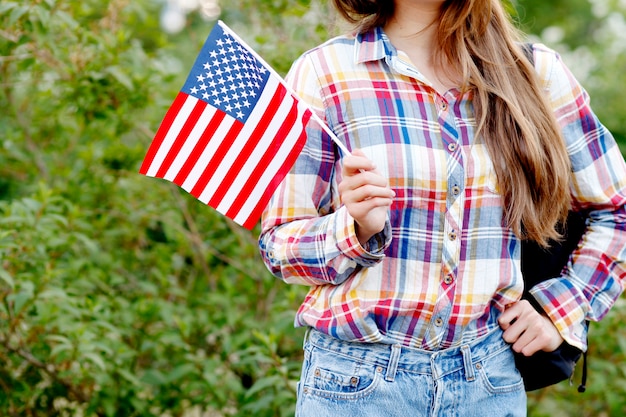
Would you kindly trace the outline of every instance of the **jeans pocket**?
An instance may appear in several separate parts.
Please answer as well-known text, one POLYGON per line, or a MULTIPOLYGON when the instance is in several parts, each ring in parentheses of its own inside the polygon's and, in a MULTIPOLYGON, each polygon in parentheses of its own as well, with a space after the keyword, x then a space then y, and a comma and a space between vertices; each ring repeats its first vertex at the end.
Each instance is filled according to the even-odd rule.
POLYGON ((382 368, 347 356, 317 348, 313 348, 310 352, 306 369, 303 373, 303 377, 301 381, 301 394, 327 398, 350 400, 362 398, 373 393, 380 382, 382 375, 382 368))
POLYGON ((513 392, 520 390, 524 390, 524 386, 523 381, 515 365, 514 357, 512 352, 508 347, 494 356, 489 357, 475 365, 481 380, 488 391, 493 394, 513 392))

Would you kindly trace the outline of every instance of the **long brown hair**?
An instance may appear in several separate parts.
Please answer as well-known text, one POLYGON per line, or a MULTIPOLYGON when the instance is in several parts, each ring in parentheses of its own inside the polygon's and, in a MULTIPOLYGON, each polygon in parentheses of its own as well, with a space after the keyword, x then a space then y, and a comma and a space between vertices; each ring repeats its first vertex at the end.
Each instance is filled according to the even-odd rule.
MULTIPOLYGON (((473 90, 477 125, 477 137, 483 137, 492 159, 504 205, 504 220, 517 236, 546 245, 549 239, 557 239, 561 237, 555 226, 566 218, 571 203, 569 184, 571 167, 561 131, 534 69, 520 47, 520 35, 499 0, 446 0, 442 6, 438 27, 438 47, 434 58, 441 68, 446 68, 445 62, 458 63, 462 76, 464 90, 473 90)), ((394 13, 393 0, 334 0, 337 9, 347 20, 358 25, 361 33, 377 26, 384 26, 394 13)))

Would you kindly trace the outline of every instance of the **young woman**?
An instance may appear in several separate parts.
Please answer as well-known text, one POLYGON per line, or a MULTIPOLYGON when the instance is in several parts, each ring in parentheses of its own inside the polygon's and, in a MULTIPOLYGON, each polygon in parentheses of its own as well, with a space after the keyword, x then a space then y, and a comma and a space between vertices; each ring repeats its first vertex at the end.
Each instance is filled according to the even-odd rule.
POLYGON ((585 320, 601 320, 623 290, 626 279, 626 165, 613 139, 591 111, 587 95, 555 52, 540 44, 533 45, 534 67, 523 53, 520 40, 499 0, 334 0, 340 13, 359 27, 355 35, 338 37, 308 52, 296 62, 286 79, 352 152, 345 156, 317 124, 308 127, 308 142, 290 175, 286 178, 264 214, 260 248, 268 268, 285 282, 311 286, 297 314, 296 325, 308 327, 303 368, 298 390, 297 416, 525 416, 526 398, 523 382, 514 365, 513 350, 527 355, 556 349, 563 341, 585 350, 585 320), (587 212, 587 232, 561 275, 532 289, 532 294, 545 313, 540 315, 527 301, 520 301, 524 285, 520 270, 520 241, 527 238, 543 244, 559 235, 554 227, 565 218, 569 209, 587 212))

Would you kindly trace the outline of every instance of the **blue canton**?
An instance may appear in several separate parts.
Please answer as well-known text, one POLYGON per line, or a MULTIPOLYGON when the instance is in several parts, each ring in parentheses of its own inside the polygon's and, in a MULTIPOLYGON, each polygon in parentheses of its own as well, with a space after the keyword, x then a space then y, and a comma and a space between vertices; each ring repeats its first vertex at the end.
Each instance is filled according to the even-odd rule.
POLYGON ((270 73, 249 51, 230 35, 226 33, 220 26, 216 25, 204 45, 183 87, 182 91, 219 109, 234 118, 244 123, 250 115, 269 77, 270 73))

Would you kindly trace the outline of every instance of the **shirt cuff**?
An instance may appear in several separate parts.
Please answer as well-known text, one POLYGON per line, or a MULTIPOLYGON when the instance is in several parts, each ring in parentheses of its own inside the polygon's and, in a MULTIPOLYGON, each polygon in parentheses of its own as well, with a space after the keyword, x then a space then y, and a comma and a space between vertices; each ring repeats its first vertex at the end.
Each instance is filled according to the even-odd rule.
POLYGON ((356 234, 355 221, 348 212, 345 206, 341 206, 337 212, 335 218, 335 237, 336 245, 339 251, 349 258, 354 260, 359 265, 365 267, 370 267, 380 262, 385 257, 384 252, 389 246, 391 242, 391 226, 388 218, 386 222, 384 229, 370 238, 364 247, 360 243, 356 234))
POLYGON ((535 299, 539 305, 552 321, 563 338, 567 343, 580 349, 586 352, 587 346, 587 328, 585 324, 588 301, 580 290, 565 278, 554 278, 540 283, 533 287, 529 292, 535 299))

